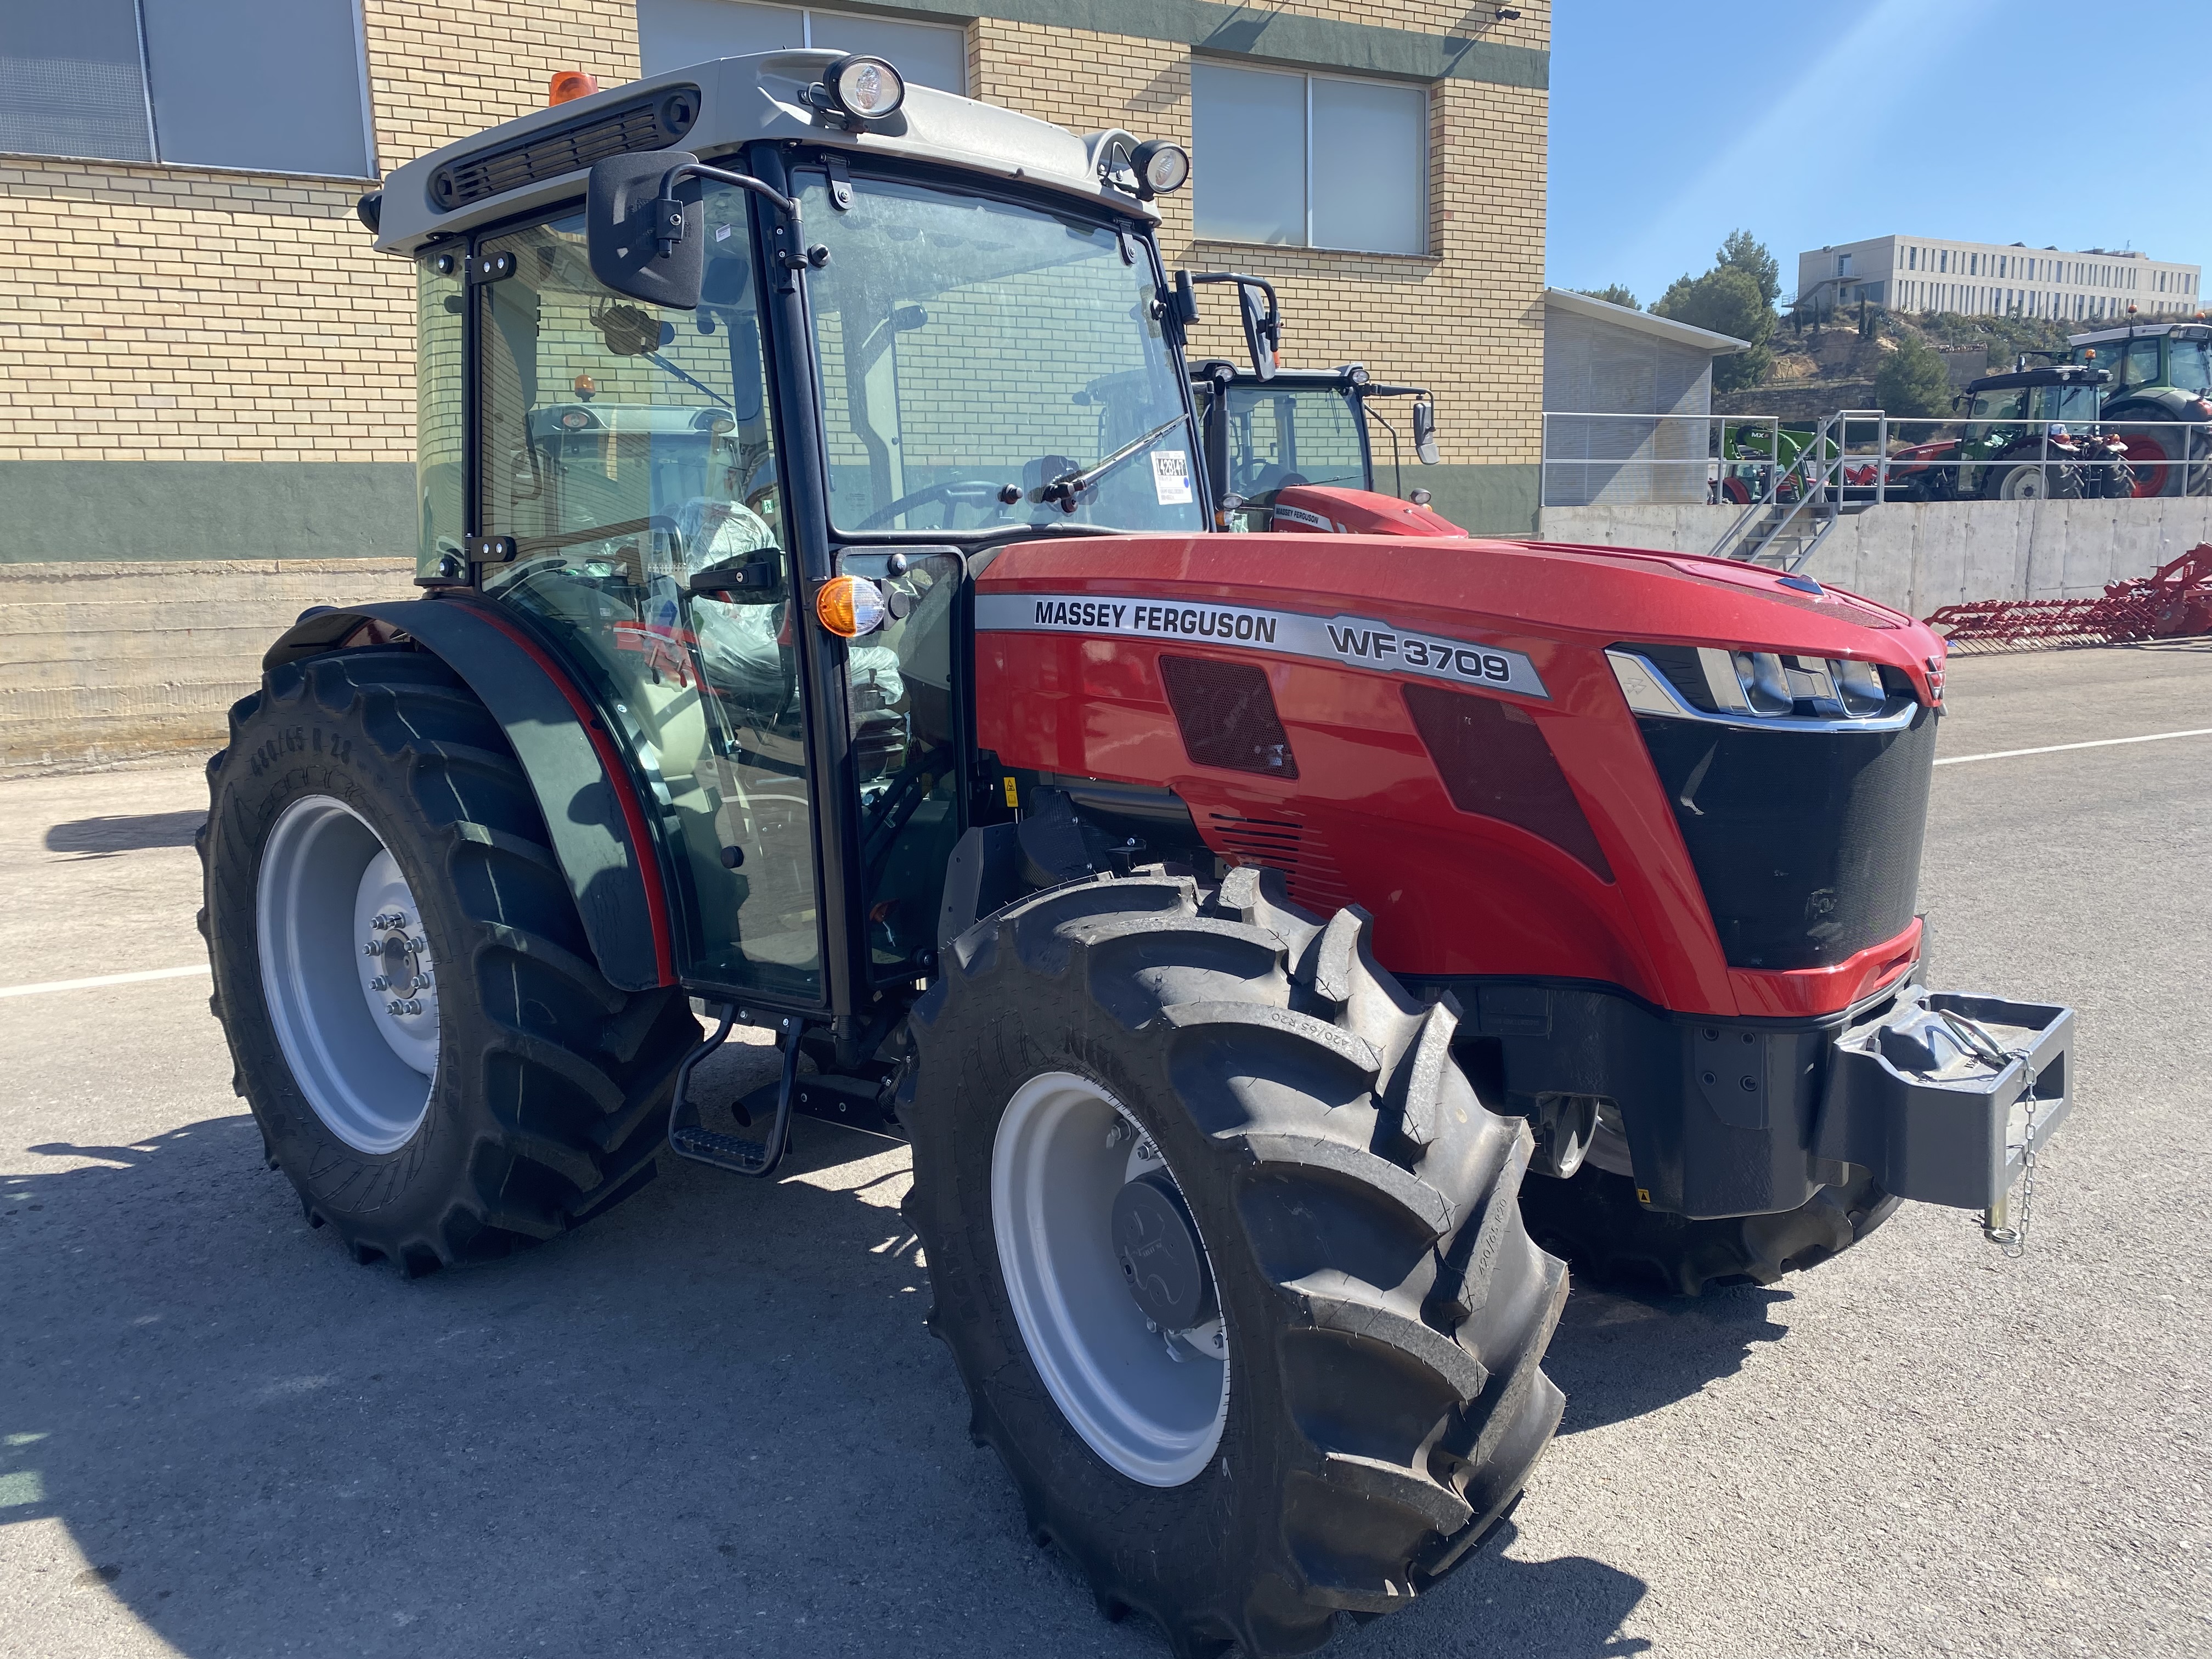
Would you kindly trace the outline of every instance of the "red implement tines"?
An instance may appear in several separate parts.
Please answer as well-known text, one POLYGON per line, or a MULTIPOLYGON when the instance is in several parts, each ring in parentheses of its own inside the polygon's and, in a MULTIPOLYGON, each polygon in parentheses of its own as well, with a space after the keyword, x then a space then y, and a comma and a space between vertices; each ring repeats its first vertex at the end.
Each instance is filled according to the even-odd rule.
POLYGON ((1944 633, 1950 652, 1999 651, 2122 643, 2212 634, 2212 544, 2201 544, 2146 577, 2108 585, 2102 596, 2071 599, 1981 601, 1943 607, 1926 618, 1928 625, 1944 633))

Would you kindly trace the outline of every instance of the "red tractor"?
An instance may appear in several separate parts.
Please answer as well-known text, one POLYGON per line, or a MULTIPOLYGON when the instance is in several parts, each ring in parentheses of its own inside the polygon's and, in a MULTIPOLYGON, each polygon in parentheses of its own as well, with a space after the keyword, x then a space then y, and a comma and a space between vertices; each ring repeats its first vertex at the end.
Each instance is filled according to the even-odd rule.
POLYGON ((1439 459, 1433 398, 1426 389, 1377 383, 1362 363, 1328 370, 1287 370, 1273 367, 1273 341, 1280 329, 1271 287, 1259 279, 1227 276, 1266 294, 1262 332, 1255 330, 1255 370, 1243 371, 1219 359, 1201 362, 1192 372, 1207 477, 1224 528, 1302 533, 1464 537, 1468 532, 1431 510, 1427 489, 1404 492, 1400 434, 1375 405, 1382 399, 1410 398, 1408 420, 1416 459, 1429 465, 1439 459), (1395 495, 1377 492, 1372 428, 1380 424, 1389 436, 1395 495))
POLYGON ((236 1083, 311 1222, 409 1274, 506 1256, 603 1214, 678 1156, 758 1179, 777 1171, 799 1112, 907 1139, 939 1334, 1042 1540, 1073 1558, 1108 1614, 1147 1613, 1182 1653, 1304 1651, 1351 1613, 1400 1608, 1472 1555, 1521 1492, 1563 1409, 1541 1364, 1574 1261, 1683 1291, 1809 1267, 1862 1239, 1905 1198, 1993 1211, 2067 1108, 2068 1012, 1929 988, 1914 891, 1942 689, 1942 645, 1917 622, 1802 579, 1692 556, 1508 543, 1216 532, 1181 343, 1196 301, 1158 257, 1153 198, 1188 176, 1182 149, 1116 131, 1086 137, 916 86, 879 58, 799 50, 702 64, 520 118, 398 168, 362 216, 419 282, 421 599, 310 612, 275 643, 210 773, 204 921, 236 1083), (743 1102, 701 1099, 696 1066, 739 1021, 776 1033, 781 1079, 743 1102))

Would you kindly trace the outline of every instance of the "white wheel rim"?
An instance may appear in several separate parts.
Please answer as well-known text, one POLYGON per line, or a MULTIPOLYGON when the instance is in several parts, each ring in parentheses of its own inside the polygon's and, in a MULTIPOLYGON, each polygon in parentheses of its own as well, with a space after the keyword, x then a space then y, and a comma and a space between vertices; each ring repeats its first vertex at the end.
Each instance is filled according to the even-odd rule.
POLYGON ((368 1154, 390 1153, 410 1140, 427 1115, 438 1054, 439 1023, 434 975, 421 913, 395 860, 374 830, 351 808, 331 797, 309 796, 295 802, 280 815, 264 847, 257 886, 257 929, 264 993, 272 1026, 295 1081, 324 1125, 345 1144, 368 1154))
POLYGON ((996 1133, 992 1170, 993 1216, 1000 1259, 1014 1316, 1039 1374, 1069 1424, 1114 1469, 1145 1485, 1170 1488, 1194 1480, 1212 1459, 1226 1419, 1229 1383, 1225 1329, 1218 1317, 1171 1336, 1152 1328, 1123 1281, 1110 1231, 1114 1199, 1127 1181, 1167 1168, 1148 1138, 1115 1100, 1091 1080, 1067 1073, 1050 1073, 1029 1079, 1009 1102, 996 1133))

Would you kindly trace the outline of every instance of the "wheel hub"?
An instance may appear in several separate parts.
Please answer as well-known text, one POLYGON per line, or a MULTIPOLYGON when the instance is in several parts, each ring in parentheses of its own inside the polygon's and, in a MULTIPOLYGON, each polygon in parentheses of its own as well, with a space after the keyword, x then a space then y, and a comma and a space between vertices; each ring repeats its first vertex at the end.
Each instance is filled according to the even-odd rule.
POLYGON ((1178 1333, 1204 1322, 1214 1314, 1214 1289, 1205 1255, 1181 1194, 1164 1171, 1156 1171, 1127 1182, 1115 1197, 1111 1224, 1115 1254, 1133 1298, 1149 1321, 1164 1330, 1178 1333))
POLYGON ((1148 1486, 1171 1488, 1193 1480, 1208 1466, 1226 1421, 1230 1387, 1226 1334, 1209 1256, 1179 1184, 1152 1140, 1096 1082, 1070 1073, 1048 1073, 1028 1080, 1008 1102, 995 1138, 992 1169, 993 1223, 1008 1300, 1032 1364, 1065 1419, 1098 1455, 1122 1474, 1148 1486))
POLYGON ((418 907, 396 861, 374 830, 353 808, 329 796, 296 799, 278 817, 262 848, 256 903, 262 987, 270 1023, 295 1083, 326 1129, 346 1145, 368 1154, 392 1152, 411 1139, 427 1115, 439 1051, 439 1017, 432 961, 418 907))

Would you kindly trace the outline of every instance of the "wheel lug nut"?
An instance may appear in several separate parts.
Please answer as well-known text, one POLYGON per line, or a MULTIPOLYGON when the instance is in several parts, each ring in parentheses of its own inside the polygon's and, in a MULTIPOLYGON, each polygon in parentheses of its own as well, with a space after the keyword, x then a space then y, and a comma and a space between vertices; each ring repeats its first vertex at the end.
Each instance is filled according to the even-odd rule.
POLYGON ((381 945, 374 940, 362 945, 362 952, 364 956, 374 957, 381 953, 381 945))
POLYGON ((386 976, 380 975, 373 977, 370 982, 370 990, 380 992, 390 988, 390 981, 386 976))

